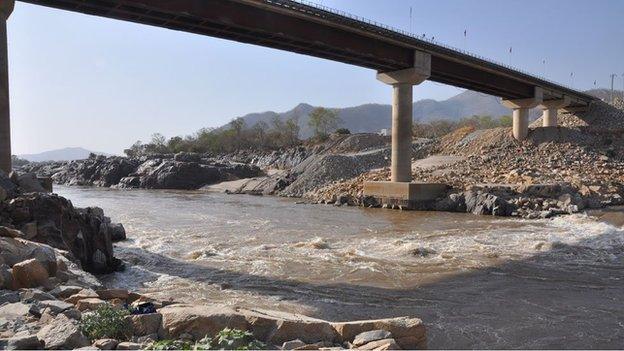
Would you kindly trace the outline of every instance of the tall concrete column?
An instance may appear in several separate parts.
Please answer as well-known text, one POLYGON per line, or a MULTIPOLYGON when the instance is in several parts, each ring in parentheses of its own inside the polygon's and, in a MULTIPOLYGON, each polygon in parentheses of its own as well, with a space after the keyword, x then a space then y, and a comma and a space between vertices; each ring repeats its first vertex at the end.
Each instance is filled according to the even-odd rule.
POLYGON ((567 106, 571 103, 571 99, 567 96, 563 96, 563 98, 559 99, 544 100, 538 107, 543 110, 542 121, 543 127, 557 127, 558 123, 557 117, 559 109, 567 106))
POLYGON ((429 54, 415 51, 414 67, 397 71, 389 72, 381 72, 377 74, 377 79, 393 87, 392 120, 392 139, 391 162, 391 182, 409 182, 412 180, 411 171, 411 157, 413 105, 413 86, 421 83, 429 78, 431 70, 431 58, 429 54))
POLYGON ((525 139, 528 135, 528 126, 529 108, 514 108, 512 117, 513 119, 512 133, 514 138, 521 141, 525 139))
POLYGON ((503 100, 502 104, 506 107, 513 109, 513 119, 512 134, 515 139, 521 141, 525 139, 528 135, 528 125, 529 109, 533 108, 542 103, 543 97, 543 91, 540 87, 535 87, 533 97, 513 100, 503 100))
POLYGON ((14 5, 14 0, 1 0, 0 5, 0 169, 7 173, 11 173, 11 146, 10 123, 9 94, 8 49, 7 46, 7 20, 12 12, 14 5))
POLYGON ((547 109, 543 109, 542 120, 543 127, 556 127, 558 124, 558 117, 557 119, 558 109, 556 108, 545 108, 547 109))
POLYGON ((411 175, 411 154, 412 132, 413 91, 412 85, 408 83, 402 83, 393 85, 392 120, 392 138, 391 161, 391 181, 396 182, 410 182, 412 178, 411 175))

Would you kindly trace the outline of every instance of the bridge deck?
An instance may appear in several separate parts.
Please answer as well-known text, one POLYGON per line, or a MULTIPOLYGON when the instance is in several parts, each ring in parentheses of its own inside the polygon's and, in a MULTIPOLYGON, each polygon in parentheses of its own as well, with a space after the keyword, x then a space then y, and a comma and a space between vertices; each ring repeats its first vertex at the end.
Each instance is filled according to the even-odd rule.
POLYGON ((571 97, 577 106, 586 104, 595 98, 583 93, 477 57, 377 25, 319 8, 288 0, 45 0, 20 0, 25 2, 93 15, 128 21, 221 38, 309 55, 381 71, 389 71, 411 67, 413 63, 413 50, 417 49, 431 54, 431 80, 510 99, 531 97, 536 86, 544 88, 544 99, 559 99, 565 94, 571 97))

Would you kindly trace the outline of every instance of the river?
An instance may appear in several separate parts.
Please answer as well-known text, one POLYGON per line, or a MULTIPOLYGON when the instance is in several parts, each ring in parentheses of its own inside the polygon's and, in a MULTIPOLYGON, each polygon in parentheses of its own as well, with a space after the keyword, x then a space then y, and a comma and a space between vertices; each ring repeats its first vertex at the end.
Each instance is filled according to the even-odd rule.
POLYGON ((231 305, 260 307, 301 313, 334 321, 405 316, 420 317, 428 327, 429 348, 523 348, 527 349, 596 348, 624 348, 624 212, 620 210, 534 221, 436 212, 417 212, 301 204, 292 199, 188 191, 124 190, 56 186, 55 192, 70 199, 75 206, 100 206, 114 221, 124 223, 129 239, 115 245, 116 256, 125 261, 128 269, 101 278, 110 287, 122 287, 184 302, 216 302, 231 305))

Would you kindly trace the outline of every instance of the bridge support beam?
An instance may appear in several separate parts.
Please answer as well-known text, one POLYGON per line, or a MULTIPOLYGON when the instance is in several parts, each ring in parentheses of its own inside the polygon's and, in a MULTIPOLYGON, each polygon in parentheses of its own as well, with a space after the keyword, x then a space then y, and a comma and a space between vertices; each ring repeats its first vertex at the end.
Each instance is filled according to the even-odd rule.
POLYGON ((442 184, 413 183, 411 170, 412 142, 413 96, 413 86, 421 83, 429 78, 431 73, 431 56, 426 53, 415 51, 414 67, 392 72, 381 72, 377 73, 377 79, 393 87, 392 120, 391 174, 391 181, 373 182, 364 182, 364 195, 375 197, 383 206, 396 207, 403 209, 416 209, 422 207, 423 203, 432 201, 446 192, 447 186, 442 184))
POLYGON ((421 83, 430 77, 431 69, 431 58, 429 54, 419 52, 415 52, 415 64, 413 68, 390 72, 381 72, 377 74, 377 79, 382 82, 393 86, 392 112, 392 136, 391 159, 391 182, 410 182, 412 178, 411 173, 411 155, 412 133, 413 105, 413 86, 421 83))
POLYGON ((10 122, 9 95, 8 49, 7 44, 7 21, 14 8, 14 0, 2 0, 0 3, 0 169, 8 174, 12 171, 11 162, 11 145, 10 122))
POLYGON ((530 98, 511 100, 503 100, 502 102, 505 107, 513 109, 513 121, 512 132, 515 139, 520 141, 524 140, 528 136, 529 114, 529 109, 533 108, 542 103, 543 97, 543 92, 541 88, 537 87, 536 86, 534 96, 530 98))
POLYGON ((543 110, 542 119, 543 127, 555 127, 558 125, 558 121, 557 117, 559 109, 565 107, 569 105, 571 101, 569 97, 565 96, 561 99, 551 100, 546 100, 541 103, 538 107, 543 110))

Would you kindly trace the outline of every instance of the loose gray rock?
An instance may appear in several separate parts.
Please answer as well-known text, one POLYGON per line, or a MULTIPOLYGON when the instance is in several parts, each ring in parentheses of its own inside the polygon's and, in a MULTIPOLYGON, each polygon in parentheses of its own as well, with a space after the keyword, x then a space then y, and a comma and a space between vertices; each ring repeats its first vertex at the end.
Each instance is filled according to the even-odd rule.
POLYGON ((373 330, 358 334, 354 339, 352 343, 354 346, 358 347, 365 344, 375 341, 385 339, 389 339, 392 337, 391 333, 385 330, 373 330))
POLYGON ((72 349, 91 345, 88 339, 81 331, 78 322, 70 319, 64 315, 60 314, 53 321, 46 325, 37 333, 37 337, 41 340, 44 341, 46 349, 72 349))
POLYGON ((43 348, 43 343, 38 339, 36 335, 32 335, 27 333, 19 333, 8 339, 6 350, 34 350, 43 348))

